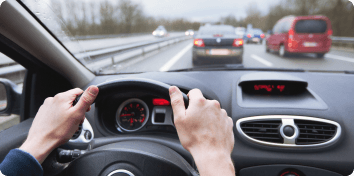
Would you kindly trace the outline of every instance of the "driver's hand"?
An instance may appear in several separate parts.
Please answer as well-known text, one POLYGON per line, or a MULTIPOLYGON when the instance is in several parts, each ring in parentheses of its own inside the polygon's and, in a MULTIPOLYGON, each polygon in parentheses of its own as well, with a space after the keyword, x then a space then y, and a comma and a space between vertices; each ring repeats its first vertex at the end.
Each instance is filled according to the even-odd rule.
POLYGON ((94 102, 99 91, 96 86, 90 86, 82 95, 78 103, 74 107, 72 104, 75 99, 79 95, 84 91, 78 88, 70 90, 66 92, 60 93, 53 97, 47 98, 37 113, 34 119, 27 138, 23 145, 19 148, 28 152, 36 158, 41 164, 52 150, 68 141, 73 135, 78 128, 79 124, 83 122, 85 118, 85 112, 90 110, 90 105, 94 102))
POLYGON ((199 89, 194 89, 190 91, 188 95, 189 99, 189 105, 188 109, 185 108, 181 91, 177 87, 173 86, 168 90, 170 91, 171 103, 174 115, 174 121, 180 141, 183 147, 191 153, 202 176, 209 175, 221 175, 225 176, 230 175, 235 175, 234 168, 231 159, 231 155, 234 145, 233 120, 228 116, 226 111, 220 107, 220 103, 215 100, 206 100, 199 89))

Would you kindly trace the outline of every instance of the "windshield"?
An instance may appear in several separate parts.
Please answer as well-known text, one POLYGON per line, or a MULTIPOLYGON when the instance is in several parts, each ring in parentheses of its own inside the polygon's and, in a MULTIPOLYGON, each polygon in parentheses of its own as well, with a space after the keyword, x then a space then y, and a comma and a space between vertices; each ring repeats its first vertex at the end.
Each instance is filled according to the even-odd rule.
POLYGON ((278 69, 301 69, 311 71, 354 71, 354 8, 352 2, 345 0, 254 0, 250 1, 232 0, 214 1, 188 0, 168 1, 146 0, 21 0, 27 7, 66 48, 82 64, 97 75, 181 70, 192 71, 197 68, 200 72, 216 69, 278 69))

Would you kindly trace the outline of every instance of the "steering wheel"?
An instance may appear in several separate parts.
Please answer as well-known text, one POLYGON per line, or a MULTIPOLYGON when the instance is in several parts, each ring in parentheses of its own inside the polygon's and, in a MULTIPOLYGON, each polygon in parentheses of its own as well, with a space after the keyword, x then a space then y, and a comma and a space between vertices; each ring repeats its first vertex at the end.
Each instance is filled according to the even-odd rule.
MULTIPOLYGON (((158 175, 181 176, 193 176, 198 174, 193 168, 179 153, 163 144, 163 140, 144 140, 143 136, 139 140, 126 136, 121 137, 93 139, 90 143, 86 153, 69 163, 63 164, 57 162, 55 152, 51 153, 42 165, 44 170, 44 175, 64 175, 68 176, 75 175, 116 176, 154 176, 158 175), (104 145, 97 145, 98 141, 105 140, 104 145)), ((104 101, 106 97, 118 92, 122 92, 136 90, 163 98, 170 101, 169 90, 170 85, 160 82, 154 80, 138 78, 126 78, 109 81, 98 85, 99 93, 95 101, 97 103, 104 101)), ((182 92, 185 105, 187 108, 189 101, 187 95, 182 92)), ((178 140, 172 141, 173 145, 177 145, 182 148, 178 140)))

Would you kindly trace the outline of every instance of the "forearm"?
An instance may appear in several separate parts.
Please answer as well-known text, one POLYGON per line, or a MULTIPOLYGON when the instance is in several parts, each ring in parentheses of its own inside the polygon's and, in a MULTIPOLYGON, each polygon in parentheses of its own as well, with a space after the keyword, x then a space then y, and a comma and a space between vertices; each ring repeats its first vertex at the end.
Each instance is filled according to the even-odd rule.
POLYGON ((230 155, 224 154, 217 152, 211 151, 213 152, 202 152, 198 151, 192 153, 194 159, 196 163, 198 169, 201 176, 214 176, 218 175, 227 176, 235 176, 235 171, 234 166, 232 162, 231 157, 230 155))
POLYGON ((22 145, 20 148, 20 149, 30 153, 41 165, 45 159, 55 147, 55 143, 48 140, 31 139, 27 139, 22 145))

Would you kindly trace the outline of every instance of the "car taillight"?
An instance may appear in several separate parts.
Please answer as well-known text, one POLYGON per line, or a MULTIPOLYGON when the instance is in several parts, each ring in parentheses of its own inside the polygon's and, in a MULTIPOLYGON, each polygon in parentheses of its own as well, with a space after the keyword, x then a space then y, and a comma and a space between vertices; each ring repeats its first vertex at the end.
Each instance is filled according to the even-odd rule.
POLYGON ((329 29, 327 33, 328 37, 328 38, 332 38, 331 37, 333 33, 333 30, 330 29, 330 31, 329 29))
POLYGON ((262 34, 259 36, 263 39, 265 36, 266 35, 262 34))
POLYGON ((333 34, 333 30, 328 30, 328 35, 332 36, 331 35, 333 34))
POLYGON ((293 39, 294 35, 294 30, 292 29, 290 29, 288 33, 289 34, 289 38, 293 39))
POLYGON ((294 39, 294 33, 295 33, 293 29, 290 29, 288 33, 289 37, 288 38, 288 47, 291 48, 297 48, 297 43, 294 39))
POLYGON ((247 34, 247 37, 250 38, 251 38, 251 34, 247 34))
POLYGON ((234 39, 233 44, 232 46, 236 47, 243 46, 243 39, 234 39))
POLYGON ((203 39, 194 39, 194 45, 198 47, 205 47, 203 39))

